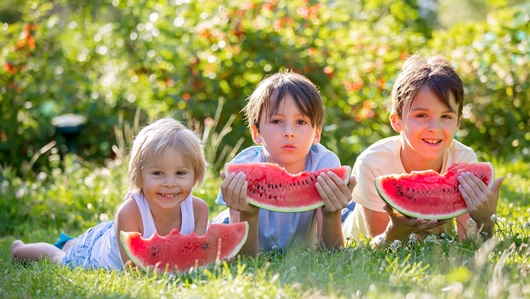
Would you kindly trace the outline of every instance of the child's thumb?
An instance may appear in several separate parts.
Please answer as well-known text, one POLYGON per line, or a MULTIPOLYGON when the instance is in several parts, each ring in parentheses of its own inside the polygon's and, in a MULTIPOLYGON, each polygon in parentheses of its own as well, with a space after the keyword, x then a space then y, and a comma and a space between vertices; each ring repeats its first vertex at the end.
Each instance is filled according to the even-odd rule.
POLYGON ((499 194, 500 187, 502 183, 505 179, 505 177, 501 177, 497 179, 494 183, 492 187, 492 191, 496 194, 499 194))

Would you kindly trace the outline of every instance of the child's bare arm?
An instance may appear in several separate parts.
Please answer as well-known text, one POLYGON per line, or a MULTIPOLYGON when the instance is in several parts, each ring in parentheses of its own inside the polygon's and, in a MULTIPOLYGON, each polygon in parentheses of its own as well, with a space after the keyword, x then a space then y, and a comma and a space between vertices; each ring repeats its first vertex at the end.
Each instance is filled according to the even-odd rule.
POLYGON ((459 189, 467 205, 469 214, 476 222, 476 229, 481 229, 488 234, 488 238, 492 236, 494 231, 494 223, 491 219, 491 216, 496 213, 500 187, 505 177, 498 178, 494 183, 491 190, 484 183, 484 182, 471 173, 465 173, 458 177, 460 184, 459 189))
POLYGON ((129 258, 125 252, 121 243, 120 231, 129 232, 138 232, 143 234, 143 227, 141 221, 141 216, 140 211, 136 203, 133 198, 128 198, 119 208, 116 215, 116 229, 117 243, 119 250, 121 260, 124 268, 129 265, 133 266, 129 258))
POLYGON ((348 205, 352 198, 351 194, 356 184, 356 179, 352 176, 347 184, 333 172, 329 172, 320 174, 316 187, 320 194, 325 204, 320 210, 322 214, 321 221, 323 222, 319 224, 319 242, 327 248, 336 248, 344 246, 344 240, 342 232, 340 216, 342 209, 348 205))
POLYGON ((250 255, 254 255, 258 253, 258 232, 259 212, 259 208, 249 204, 246 198, 247 186, 248 184, 245 180, 245 174, 241 173, 230 173, 226 178, 223 170, 220 175, 223 180, 221 187, 221 193, 226 204, 230 209, 230 223, 237 222, 247 221, 249 225, 249 233, 247 239, 240 252, 241 253, 250 255))
POLYGON ((195 228, 194 233, 199 236, 204 235, 206 232, 207 227, 208 223, 208 216, 209 212, 207 204, 201 199, 197 197, 193 197, 193 205, 195 220, 195 228))

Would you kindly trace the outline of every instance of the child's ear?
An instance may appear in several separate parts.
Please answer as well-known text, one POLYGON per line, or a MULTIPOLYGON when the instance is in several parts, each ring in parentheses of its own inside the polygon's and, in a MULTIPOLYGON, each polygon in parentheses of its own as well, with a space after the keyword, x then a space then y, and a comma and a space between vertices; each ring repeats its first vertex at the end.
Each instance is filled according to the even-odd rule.
POLYGON ((461 114, 458 118, 457 128, 461 127, 460 126, 462 116, 461 114))
POLYGON ((256 144, 261 144, 262 142, 262 140, 259 131, 255 125, 253 125, 251 129, 251 132, 253 140, 256 144))
POLYGON ((390 119, 391 125, 396 132, 401 132, 403 129, 401 125, 399 117, 394 113, 393 113, 390 115, 390 119))
POLYGON ((315 145, 319 143, 321 138, 321 136, 322 128, 320 127, 321 128, 317 128, 315 132, 315 136, 313 141, 313 145, 315 145))

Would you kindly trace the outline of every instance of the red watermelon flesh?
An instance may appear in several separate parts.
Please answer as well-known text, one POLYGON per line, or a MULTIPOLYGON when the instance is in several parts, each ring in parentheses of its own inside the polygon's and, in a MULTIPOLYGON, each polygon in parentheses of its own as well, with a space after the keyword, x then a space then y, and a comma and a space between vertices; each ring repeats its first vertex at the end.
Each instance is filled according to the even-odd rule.
POLYGON ((321 169, 315 172, 311 172, 305 171, 297 174, 291 175, 283 168, 273 163, 250 163, 236 164, 230 163, 225 166, 225 174, 243 172, 246 176, 246 181, 248 182, 247 197, 248 202, 258 207, 273 211, 282 212, 300 212, 312 210, 325 205, 315 185, 318 177, 322 172, 332 171, 345 182, 349 182, 351 168, 348 166, 344 166, 333 168, 321 169))
POLYGON ((490 189, 494 180, 494 169, 491 163, 482 162, 480 163, 461 163, 452 165, 445 174, 441 175, 432 170, 417 172, 413 171, 411 174, 391 175, 386 175, 375 178, 375 186, 381 198, 389 205, 403 214, 414 218, 435 219, 449 219, 463 214, 467 212, 467 206, 459 191, 458 187, 459 183, 457 179, 460 174, 466 172, 470 172, 482 180, 490 189))
POLYGON ((133 263, 143 269, 154 268, 162 272, 168 267, 168 273, 188 271, 191 267, 202 267, 210 264, 214 262, 218 259, 222 260, 234 257, 239 251, 246 241, 248 233, 248 224, 246 221, 232 224, 211 224, 206 234, 202 236, 198 236, 193 233, 189 235, 181 235, 178 229, 173 229, 168 236, 162 237, 155 232, 151 238, 147 239, 142 238, 140 233, 136 232, 125 232, 121 231, 121 242, 126 253, 133 263))

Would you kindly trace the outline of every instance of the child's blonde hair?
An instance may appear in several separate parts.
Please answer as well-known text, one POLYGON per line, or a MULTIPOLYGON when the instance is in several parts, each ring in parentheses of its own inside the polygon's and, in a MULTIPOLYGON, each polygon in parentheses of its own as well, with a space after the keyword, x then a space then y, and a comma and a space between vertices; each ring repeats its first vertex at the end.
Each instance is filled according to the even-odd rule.
POLYGON ((179 122, 171 118, 163 118, 147 126, 140 131, 134 140, 129 163, 128 175, 131 191, 136 191, 141 189, 143 184, 141 174, 141 170, 144 166, 146 162, 160 156, 168 148, 173 148, 182 155, 182 159, 188 163, 194 171, 195 177, 199 186, 202 182, 206 171, 206 162, 204 158, 201 144, 199 139, 194 133, 179 122))
POLYGON ((302 114, 311 120, 311 125, 316 128, 322 128, 325 118, 325 111, 322 99, 319 92, 313 83, 303 75, 288 71, 277 73, 263 79, 248 99, 248 103, 243 110, 246 116, 250 130, 254 126, 259 130, 260 117, 263 109, 267 112, 267 117, 270 117, 276 113, 284 97, 288 94, 292 96, 296 106, 302 114))

